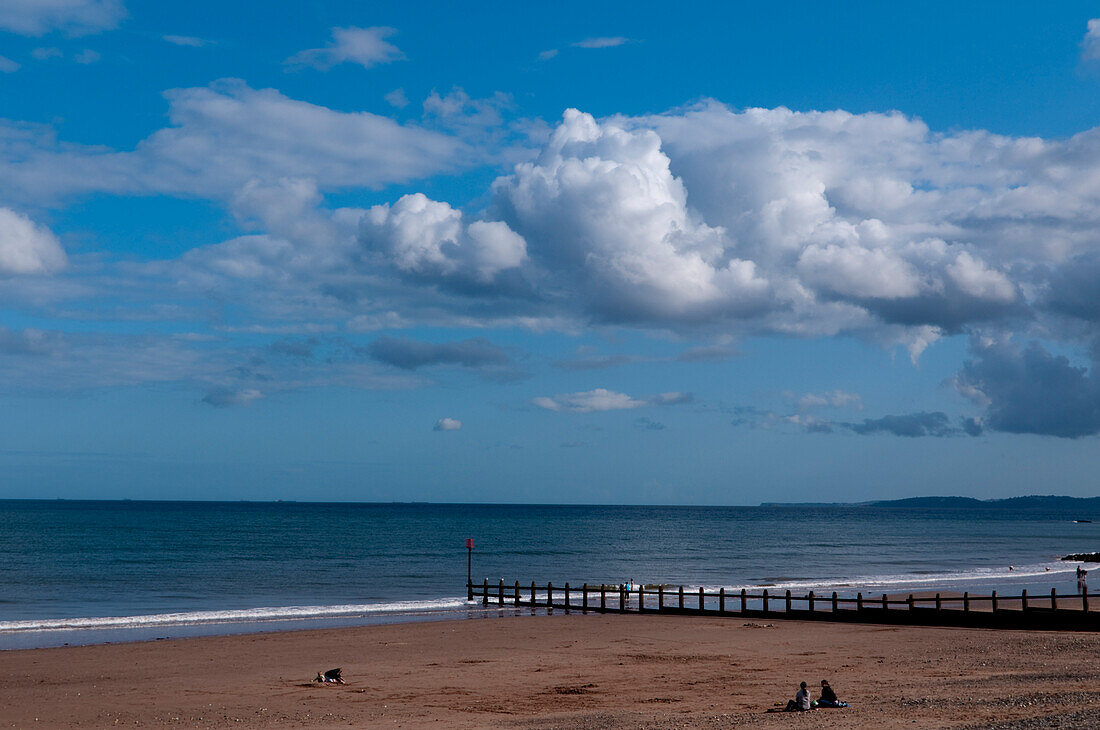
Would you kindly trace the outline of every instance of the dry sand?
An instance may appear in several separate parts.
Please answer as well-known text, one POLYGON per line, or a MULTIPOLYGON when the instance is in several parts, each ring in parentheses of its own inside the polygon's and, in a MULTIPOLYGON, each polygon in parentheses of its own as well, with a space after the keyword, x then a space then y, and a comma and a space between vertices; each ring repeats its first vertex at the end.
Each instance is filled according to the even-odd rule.
POLYGON ((900 627, 771 621, 747 626, 743 620, 665 616, 560 615, 524 616, 22 651, 0 652, 0 727, 36 728, 175 727, 224 728, 383 727, 406 728, 943 728, 1098 728, 1100 719, 1100 636, 1091 634, 900 627), (794 694, 801 679, 814 686, 827 677, 851 709, 772 714, 764 711, 794 694), (316 671, 343 666, 346 686, 311 684, 316 671))

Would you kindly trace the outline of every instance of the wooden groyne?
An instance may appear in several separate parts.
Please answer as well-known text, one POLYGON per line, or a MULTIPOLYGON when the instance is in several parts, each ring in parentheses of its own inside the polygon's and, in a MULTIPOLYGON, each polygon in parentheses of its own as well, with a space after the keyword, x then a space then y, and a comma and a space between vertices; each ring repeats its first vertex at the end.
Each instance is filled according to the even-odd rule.
POLYGON ((556 586, 552 584, 489 583, 486 579, 482 584, 467 583, 468 599, 490 605, 557 609, 582 612, 650 614, 859 623, 1048 630, 1100 631, 1099 593, 1057 594, 1056 590, 1037 595, 1022 590, 1019 595, 977 594, 932 594, 839 596, 837 592, 817 595, 813 590, 805 594, 758 592, 708 592, 703 589, 686 589, 682 586, 641 586, 631 589, 613 585, 556 586))

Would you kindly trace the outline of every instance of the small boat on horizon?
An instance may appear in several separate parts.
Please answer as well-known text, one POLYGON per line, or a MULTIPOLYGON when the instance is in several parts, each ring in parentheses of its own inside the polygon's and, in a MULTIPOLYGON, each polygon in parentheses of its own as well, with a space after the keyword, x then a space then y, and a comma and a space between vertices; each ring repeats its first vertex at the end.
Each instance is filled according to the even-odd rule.
POLYGON ((1082 519, 1078 519, 1073 521, 1075 523, 1081 524, 1082 523, 1090 523, 1094 522, 1092 520, 1082 519))

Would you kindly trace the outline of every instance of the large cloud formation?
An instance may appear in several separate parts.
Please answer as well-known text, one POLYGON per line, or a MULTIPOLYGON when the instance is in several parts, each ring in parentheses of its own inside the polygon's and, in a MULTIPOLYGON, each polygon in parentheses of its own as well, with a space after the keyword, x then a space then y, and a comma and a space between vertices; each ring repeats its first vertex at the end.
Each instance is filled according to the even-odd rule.
MULTIPOLYGON (((824 335, 865 331, 907 344, 915 355, 937 337, 972 326, 1030 317, 1025 289, 1036 291, 1035 261, 1069 261, 1096 242, 1086 223, 1100 217, 1093 167, 1100 158, 1098 135, 1092 131, 1062 143, 1001 137, 987 133, 932 134, 924 124, 898 114, 798 113, 783 109, 737 112, 713 102, 662 116, 600 120, 570 109, 536 158, 495 181, 481 220, 499 226, 509 243, 479 278, 484 283, 503 271, 513 271, 548 309, 586 321, 665 327, 689 325, 748 331, 824 335)), ((395 266, 442 280, 465 268, 479 248, 461 229, 460 213, 419 195, 371 212, 361 238, 368 249, 389 251, 395 266), (401 231, 388 222, 400 213, 401 231), (447 223, 435 233, 437 219, 447 223)))
MULTIPOLYGON (((505 270, 524 282, 525 301, 540 301, 544 312, 587 322, 819 336, 846 332, 906 345, 914 357, 942 335, 992 328, 1080 337, 1100 319, 1100 130, 1089 130, 1066 140, 1006 137, 982 131, 936 134, 920 121, 900 115, 753 109, 741 112, 710 102, 664 115, 600 120, 569 110, 538 155, 492 183, 490 202, 479 217, 507 231, 514 255, 480 277, 484 284, 505 270)), ((373 250, 388 251, 394 265, 443 285, 478 248, 463 234, 460 214, 422 196, 414 201, 421 214, 402 218, 402 226, 416 228, 415 246, 397 232, 369 226, 360 241, 373 250), (432 234, 435 219, 448 221, 442 233, 432 234)), ((1071 436, 1100 431, 1090 409, 1060 426, 1015 396, 1005 360, 985 351, 960 374, 960 388, 985 392, 991 405, 985 424, 992 429, 1071 436)), ((1028 349, 1015 369, 1019 382, 1054 391, 1055 403, 1074 398, 1095 404, 1090 378, 1064 361, 1042 365, 1028 349)), ((938 412, 839 425, 856 432, 942 435, 981 432, 975 421, 956 429, 938 412)), ((502 291, 468 291, 469 296, 501 296, 502 291)), ((368 218, 386 219, 388 211, 373 211, 368 218)), ((407 197, 396 205, 410 212, 407 197)))
MULTIPOLYGON (((518 160, 485 189, 471 191, 470 209, 414 191, 366 209, 324 207, 327 191, 408 182, 462 166, 501 121, 500 105, 453 95, 426 104, 426 119, 450 119, 452 107, 480 133, 452 121, 437 129, 363 113, 341 113, 231 81, 169 93, 171 126, 154 133, 128 153, 59 144, 38 127, 10 127, 0 134, 0 193, 49 197, 95 191, 206 195, 226 202, 249 233, 221 244, 198 248, 146 271, 240 305, 264 322, 328 321, 357 329, 428 325, 576 330, 590 324, 664 329, 713 339, 750 334, 816 336, 847 334, 907 347, 913 357, 941 337, 958 333, 1007 332, 1073 347, 1093 341, 1100 311, 1100 128, 1065 139, 1009 137, 979 130, 939 133, 900 113, 795 112, 784 108, 736 110, 711 100, 656 116, 599 118, 569 109, 536 151, 520 146, 507 153, 518 160)), ((990 408, 983 421, 991 429, 1070 436, 1097 432, 1087 412, 1065 429, 1042 419, 1027 421, 1014 376, 1092 403, 1092 376, 1075 364, 977 347, 955 384, 990 408)), ((924 417, 858 427, 896 433, 920 421, 923 434, 955 432, 924 417)))

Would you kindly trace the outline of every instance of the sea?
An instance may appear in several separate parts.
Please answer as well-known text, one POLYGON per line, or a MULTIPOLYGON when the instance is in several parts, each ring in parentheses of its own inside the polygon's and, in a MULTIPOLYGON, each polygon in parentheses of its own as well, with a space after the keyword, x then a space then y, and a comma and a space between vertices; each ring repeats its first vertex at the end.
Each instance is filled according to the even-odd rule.
POLYGON ((538 584, 627 583, 665 584, 708 589, 836 592, 844 594, 933 590, 1014 593, 1076 592, 1075 563, 1058 560, 1063 554, 1096 551, 1100 542, 1100 514, 974 509, 904 509, 862 506, 782 506, 734 507, 506 505, 478 504, 0 500, 0 649, 10 649, 454 618, 487 619, 518 612, 466 601, 467 561, 474 582, 538 584))

